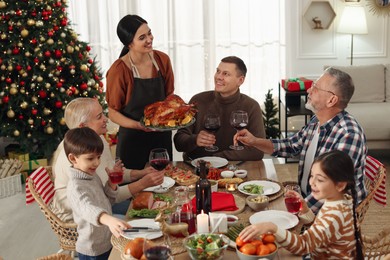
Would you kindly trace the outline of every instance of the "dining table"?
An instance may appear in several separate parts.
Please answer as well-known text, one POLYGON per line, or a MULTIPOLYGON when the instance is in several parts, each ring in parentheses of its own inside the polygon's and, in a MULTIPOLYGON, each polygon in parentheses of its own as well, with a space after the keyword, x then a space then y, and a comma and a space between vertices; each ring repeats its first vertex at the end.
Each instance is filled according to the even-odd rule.
MULTIPOLYGON (((246 161, 242 162, 232 161, 227 162, 229 165, 233 165, 239 168, 247 171, 247 176, 242 180, 245 182, 255 180, 265 180, 277 183, 281 186, 281 190, 275 194, 269 196, 270 198, 270 202, 266 210, 287 211, 284 201, 283 194, 283 184, 278 181, 278 175, 275 169, 272 159, 265 159, 257 161, 246 161)), ((255 212, 248 205, 244 205, 242 210, 236 214, 239 220, 237 224, 242 224, 246 226, 250 224, 249 219, 255 212)), ((113 236, 111 240, 113 248, 109 257, 109 260, 121 260, 121 246, 118 246, 118 239, 113 236)), ((293 254, 283 248, 279 247, 277 254, 274 259, 302 259, 302 257, 293 254)), ((190 163, 181 161, 172 162, 173 165, 183 169, 191 170, 195 172, 195 168, 190 163)), ((235 249, 229 246, 222 259, 239 259, 235 249)), ((189 254, 185 251, 172 256, 177 260, 186 259, 190 259, 189 254)), ((243 201, 248 196, 237 190, 232 192, 235 197, 238 196, 243 201)), ((299 221, 299 224, 290 230, 294 232, 298 232, 302 226, 299 221)), ((171 187, 167 194, 173 194, 174 187, 171 187)), ((226 188, 218 188, 218 192, 224 192, 226 188)), ((126 216, 126 220, 130 220, 126 216)))

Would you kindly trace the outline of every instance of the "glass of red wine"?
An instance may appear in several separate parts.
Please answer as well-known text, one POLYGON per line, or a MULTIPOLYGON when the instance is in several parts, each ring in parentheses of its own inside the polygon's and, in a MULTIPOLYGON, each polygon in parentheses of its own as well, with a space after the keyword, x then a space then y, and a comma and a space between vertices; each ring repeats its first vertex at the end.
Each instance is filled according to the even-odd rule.
POLYGON ((156 242, 152 240, 154 236, 151 234, 145 235, 143 247, 143 252, 147 260, 164 260, 171 259, 172 253, 171 255, 170 240, 168 235, 164 235, 164 240, 161 242, 156 243, 156 242))
POLYGON ((298 214, 302 207, 302 203, 301 198, 299 195, 300 193, 301 195, 300 186, 296 184, 292 184, 294 185, 286 185, 285 188, 285 193, 284 198, 287 211, 293 214, 298 214), (290 191, 294 191, 298 193, 297 195, 294 193, 288 192, 290 191))
MULTIPOLYGON (((205 117, 204 124, 204 128, 209 132, 215 134, 219 129, 221 125, 219 115, 215 114, 207 114, 205 117)), ((219 149, 217 146, 213 145, 211 146, 205 147, 205 150, 209 152, 215 152, 219 150, 219 149)))
POLYGON ((152 167, 158 171, 160 171, 164 170, 167 165, 169 164, 170 160, 168 152, 165 148, 155 148, 150 151, 149 158, 149 163, 152 167))
MULTIPOLYGON (((245 111, 239 110, 235 110, 237 111, 232 111, 230 118, 230 122, 231 126, 237 130, 237 132, 247 127, 249 119, 248 118, 248 113, 245 111)), ((244 146, 240 145, 236 144, 238 145, 229 145, 230 149, 237 150, 243 150, 244 148, 244 146)))

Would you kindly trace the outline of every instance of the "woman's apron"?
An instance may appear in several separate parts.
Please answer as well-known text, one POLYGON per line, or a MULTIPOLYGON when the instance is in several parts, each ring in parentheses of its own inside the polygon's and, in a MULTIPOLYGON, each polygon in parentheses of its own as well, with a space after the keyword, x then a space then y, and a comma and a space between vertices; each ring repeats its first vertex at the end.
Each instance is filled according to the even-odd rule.
MULTIPOLYGON (((154 148, 166 148, 172 161, 172 135, 171 131, 159 132, 146 132, 139 130, 129 128, 119 127, 118 140, 116 152, 117 156, 119 156, 127 169, 143 169, 148 161, 150 150, 154 148)), ((158 77, 147 79, 141 79, 137 70, 133 64, 132 68, 134 79, 134 84, 130 101, 121 112, 124 115, 136 121, 140 121, 143 115, 144 107, 155 102, 164 100, 166 98, 165 91, 165 83, 158 66, 154 59, 151 57, 152 61, 158 72, 158 77)))

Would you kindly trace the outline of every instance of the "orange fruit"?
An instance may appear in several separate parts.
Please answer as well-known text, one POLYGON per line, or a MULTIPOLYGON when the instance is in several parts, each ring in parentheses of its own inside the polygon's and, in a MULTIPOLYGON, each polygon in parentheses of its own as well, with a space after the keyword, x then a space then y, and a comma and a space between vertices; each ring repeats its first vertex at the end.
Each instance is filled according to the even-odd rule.
POLYGON ((257 249, 258 245, 263 244, 261 240, 254 240, 250 242, 252 244, 256 246, 257 249))
POLYGON ((261 246, 260 244, 257 248, 256 253, 258 255, 268 255, 270 252, 269 247, 263 244, 261 246))
POLYGON ((274 243, 275 241, 275 236, 272 234, 264 234, 263 233, 262 238, 263 243, 274 243))
POLYGON ((245 242, 242 240, 240 236, 239 235, 236 239, 236 243, 237 247, 240 247, 247 243, 248 242, 245 242))
POLYGON ((256 246, 250 243, 248 243, 244 244, 242 247, 241 246, 239 250, 244 254, 251 255, 255 255, 256 253, 256 246))
POLYGON ((273 243, 266 243, 268 244, 264 244, 269 248, 270 252, 270 253, 274 252, 277 248, 275 244, 273 243))
POLYGON ((144 238, 138 237, 128 242, 125 247, 125 254, 126 254, 130 253, 134 258, 139 259, 140 259, 143 254, 143 248, 144 238))

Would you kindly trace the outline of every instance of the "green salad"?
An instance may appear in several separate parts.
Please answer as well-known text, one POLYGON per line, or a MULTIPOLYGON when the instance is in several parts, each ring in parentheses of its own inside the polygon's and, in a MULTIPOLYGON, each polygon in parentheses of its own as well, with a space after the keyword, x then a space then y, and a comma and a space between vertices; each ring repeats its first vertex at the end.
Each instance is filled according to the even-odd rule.
POLYGON ((243 187, 243 191, 248 192, 246 193, 257 194, 263 194, 264 190, 263 192, 263 186, 255 184, 249 184, 244 186, 243 187))
POLYGON ((227 243, 223 240, 221 236, 216 234, 198 234, 200 235, 195 235, 191 237, 187 240, 185 245, 190 249, 190 253, 194 258, 192 259, 205 260, 212 260, 219 259, 222 255, 225 249, 219 250, 223 247, 227 248, 227 243))

